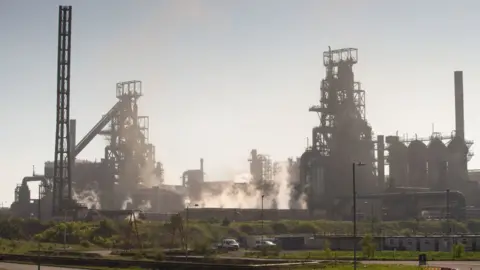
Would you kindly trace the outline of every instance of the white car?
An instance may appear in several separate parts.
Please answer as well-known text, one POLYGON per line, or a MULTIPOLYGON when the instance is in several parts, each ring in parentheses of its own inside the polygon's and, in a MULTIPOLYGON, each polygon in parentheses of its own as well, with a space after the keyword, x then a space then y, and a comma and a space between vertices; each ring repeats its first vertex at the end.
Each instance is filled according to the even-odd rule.
POLYGON ((256 249, 267 248, 271 248, 276 247, 276 244, 269 240, 258 240, 260 241, 256 241, 255 249, 256 247, 256 249))
POLYGON ((221 249, 225 249, 230 251, 231 250, 236 251, 240 249, 240 245, 237 240, 233 239, 225 239, 220 243, 218 244, 218 248, 221 249))

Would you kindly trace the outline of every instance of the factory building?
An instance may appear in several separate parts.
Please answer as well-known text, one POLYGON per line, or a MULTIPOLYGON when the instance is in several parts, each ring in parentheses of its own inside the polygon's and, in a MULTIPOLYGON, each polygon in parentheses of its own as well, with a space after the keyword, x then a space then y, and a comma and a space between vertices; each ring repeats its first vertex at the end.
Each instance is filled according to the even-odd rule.
MULTIPOLYGON (((376 215, 382 219, 405 219, 422 217, 425 212, 445 218, 465 219, 469 213, 474 214, 480 206, 478 172, 468 172, 467 164, 472 155, 469 150, 473 142, 465 139, 463 71, 454 71, 455 131, 447 134, 434 133, 424 138, 417 137, 410 139, 397 136, 374 135, 366 116, 366 92, 355 76, 354 67, 358 62, 357 48, 329 49, 323 53, 325 76, 321 83, 319 104, 310 107, 308 111, 318 113, 320 123, 312 129, 312 143, 298 159, 289 159, 290 212, 276 211, 278 187, 273 181, 279 167, 268 155, 260 154, 255 149, 250 152, 250 182, 235 184, 231 181, 213 184, 205 181, 204 162, 201 158, 199 168, 184 171, 181 186, 164 185, 164 169, 162 163, 156 160, 156 149, 149 139, 149 117, 140 115, 139 101, 143 96, 143 83, 138 80, 120 82, 115 85, 116 101, 77 143, 76 120, 70 118, 70 85, 72 7, 60 6, 59 11, 56 108, 54 160, 45 164, 44 174, 25 177, 15 191, 15 200, 11 207, 14 215, 22 217, 40 216, 45 219, 77 212, 85 207, 111 211, 122 209, 139 209, 156 213, 174 213, 184 210, 186 199, 201 208, 204 204, 204 195, 216 196, 229 187, 248 193, 251 187, 261 199, 261 209, 242 210, 245 217, 269 219, 288 218, 285 212, 296 218, 312 218, 325 216, 332 219, 352 219, 353 190, 355 186, 358 200, 368 201, 374 207, 376 215), (107 140, 103 156, 98 162, 81 161, 76 158, 93 139, 103 135, 107 140), (28 182, 40 182, 39 200, 31 200, 28 182), (268 216, 264 210, 264 201, 270 201, 268 216)), ((211 208, 192 212, 200 218, 215 213, 211 208)), ((217 209, 218 213, 236 218, 229 209, 217 209)))

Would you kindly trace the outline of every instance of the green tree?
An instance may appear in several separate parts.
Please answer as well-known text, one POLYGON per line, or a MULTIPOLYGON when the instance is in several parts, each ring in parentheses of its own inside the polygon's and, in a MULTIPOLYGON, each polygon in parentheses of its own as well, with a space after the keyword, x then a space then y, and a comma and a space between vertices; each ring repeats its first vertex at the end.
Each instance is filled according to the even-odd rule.
POLYGON ((374 258, 375 254, 375 244, 372 236, 371 235, 367 235, 361 240, 360 244, 361 244, 363 256, 366 258, 374 258))
POLYGON ((326 239, 325 238, 323 246, 325 254, 327 258, 327 259, 331 259, 331 255, 330 242, 326 239))
POLYGON ((172 236, 172 240, 171 242, 172 246, 175 246, 175 240, 177 235, 180 236, 182 245, 183 247, 185 238, 184 234, 183 223, 183 218, 180 213, 171 216, 170 219, 168 227, 169 227, 172 236))
POLYGON ((464 245, 460 243, 461 244, 455 244, 453 247, 453 258, 462 258, 464 254, 465 250, 465 249, 464 245))

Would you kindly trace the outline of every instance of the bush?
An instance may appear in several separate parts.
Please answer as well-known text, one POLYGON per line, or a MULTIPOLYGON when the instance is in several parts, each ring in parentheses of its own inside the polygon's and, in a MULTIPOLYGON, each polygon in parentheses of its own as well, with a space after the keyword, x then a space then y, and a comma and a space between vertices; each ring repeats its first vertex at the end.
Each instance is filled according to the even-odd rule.
POLYGON ((90 246, 90 242, 86 241, 87 240, 82 240, 80 243, 81 246, 85 248, 89 248, 90 246))
POLYGON ((457 244, 453 246, 453 258, 462 258, 465 252, 465 248, 463 244, 457 244))
POLYGON ((230 221, 225 217, 222 222, 222 226, 228 227, 230 225, 230 221))
POLYGON ((324 243, 324 251, 327 258, 327 259, 331 259, 331 255, 330 242, 327 240, 325 240, 324 243))
POLYGON ((366 235, 361 241, 360 243, 362 247, 362 251, 364 258, 370 258, 368 259, 374 258, 375 252, 375 244, 371 235, 366 235))
POLYGON ((160 261, 164 261, 166 257, 164 252, 161 250, 157 250, 155 254, 155 260, 160 261))
POLYGON ((281 222, 276 222, 271 225, 272 229, 275 234, 287 234, 289 230, 288 229, 287 225, 281 222))
POLYGON ((138 260, 144 259, 145 258, 145 254, 141 253, 142 252, 138 252, 133 255, 133 259, 138 260))

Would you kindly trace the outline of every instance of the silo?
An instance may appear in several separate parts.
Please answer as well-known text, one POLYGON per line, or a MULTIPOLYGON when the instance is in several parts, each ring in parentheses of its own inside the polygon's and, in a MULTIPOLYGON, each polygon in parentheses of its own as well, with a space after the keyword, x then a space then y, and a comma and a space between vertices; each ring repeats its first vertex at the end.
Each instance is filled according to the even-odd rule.
POLYGON ((449 177, 448 181, 452 187, 455 186, 455 182, 461 180, 465 181, 468 180, 467 162, 468 148, 463 138, 457 135, 448 145, 449 159, 449 177))
POLYGON ((428 153, 427 146, 423 142, 418 140, 413 140, 408 147, 408 165, 409 185, 416 187, 427 187, 427 169, 428 153))
POLYGON ((406 186, 408 183, 408 153, 406 145, 400 141, 398 136, 388 136, 386 139, 387 144, 389 169, 389 178, 390 184, 394 184, 396 186, 406 186))
POLYGON ((446 188, 446 180, 447 176, 448 164, 449 155, 448 150, 444 143, 438 138, 433 138, 430 142, 428 146, 428 184, 430 188, 438 189, 442 190, 446 188))

